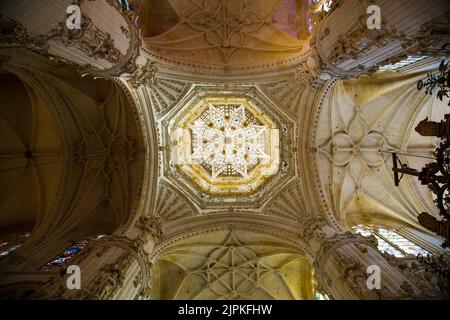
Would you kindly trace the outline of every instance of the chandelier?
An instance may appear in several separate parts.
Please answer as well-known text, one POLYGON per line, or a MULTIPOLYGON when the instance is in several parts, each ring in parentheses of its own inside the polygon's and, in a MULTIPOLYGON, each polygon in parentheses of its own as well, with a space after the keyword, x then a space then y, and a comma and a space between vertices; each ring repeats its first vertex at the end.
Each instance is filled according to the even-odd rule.
MULTIPOLYGON (((442 102, 444 97, 449 98, 450 78, 450 67, 449 69, 450 61, 446 63, 444 59, 440 65, 438 73, 434 74, 431 73, 427 75, 427 79, 424 81, 420 80, 417 85, 419 91, 425 88, 425 93, 432 95, 437 87, 438 91, 437 92, 437 96, 442 102)), ((450 106, 450 100, 448 105, 450 106)))
MULTIPOLYGON (((445 239, 442 247, 446 248, 450 246, 450 113, 440 122, 429 121, 428 118, 421 121, 415 129, 420 135, 439 138, 441 142, 434 152, 434 161, 428 164, 419 171, 404 164, 397 158, 397 154, 393 153, 393 168, 395 184, 398 186, 402 177, 404 174, 417 176, 422 185, 426 185, 435 196, 435 204, 441 217, 440 221, 428 212, 423 212, 418 216, 418 220, 421 225, 445 239)), ((428 74, 425 81, 419 81, 417 85, 418 90, 425 88, 425 93, 432 96, 437 89, 437 98, 443 102, 444 97, 449 97, 450 77, 449 63, 441 62, 438 73, 434 74, 428 74)))

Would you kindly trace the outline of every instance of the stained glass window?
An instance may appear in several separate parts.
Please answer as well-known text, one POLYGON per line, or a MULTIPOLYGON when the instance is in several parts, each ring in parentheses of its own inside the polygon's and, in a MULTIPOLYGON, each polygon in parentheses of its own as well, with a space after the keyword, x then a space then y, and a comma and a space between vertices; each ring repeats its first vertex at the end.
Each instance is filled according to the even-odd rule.
POLYGON ((405 256, 402 252, 398 250, 393 246, 392 245, 381 238, 379 236, 375 235, 378 241, 378 249, 383 252, 387 253, 396 257, 405 257, 405 256))
POLYGON ((24 233, 26 234, 22 234, 11 236, 4 240, 0 240, 0 258, 4 257, 8 255, 12 252, 19 248, 23 243, 31 234, 29 233, 24 233))
POLYGON ((62 252, 56 257, 45 265, 42 269, 42 271, 50 271, 63 266, 67 263, 66 262, 72 258, 85 248, 88 244, 90 240, 97 241, 107 236, 103 234, 93 236, 88 239, 77 242, 62 252))
POLYGON ((366 237, 373 235, 377 238, 378 242, 378 249, 383 252, 387 253, 396 257, 404 257, 414 255, 414 256, 423 255, 430 255, 430 253, 414 243, 407 239, 402 236, 393 230, 374 226, 368 226, 358 225, 353 227, 353 231, 354 231, 366 237))
POLYGON ((405 59, 393 64, 384 65, 379 68, 379 71, 396 71, 402 68, 415 63, 423 60, 429 57, 427 56, 414 55, 410 55, 405 59))
POLYGON ((139 3, 138 1, 130 0, 117 0, 117 3, 121 10, 126 11, 131 11, 138 12, 139 10, 139 3))
POLYGON ((331 10, 334 0, 309 0, 309 14, 307 18, 308 23, 309 31, 312 32, 319 18, 318 17, 324 13, 328 12, 331 10))
MULTIPOLYGON (((124 12, 134 12, 136 13, 140 11, 140 6, 138 1, 132 0, 116 0, 115 4, 118 9, 124 12)), ((140 24, 139 14, 138 16, 137 14, 132 17, 134 25, 138 28, 139 28, 140 24)))
POLYGON ((20 247, 20 244, 14 245, 12 243, 12 245, 7 242, 2 242, 4 243, 0 243, 0 257, 6 256, 15 250, 20 247))
POLYGON ((131 5, 130 4, 127 0, 118 0, 119 4, 122 9, 122 10, 127 11, 132 9, 131 5))
POLYGON ((382 228, 378 228, 378 231, 381 237, 382 237, 391 243, 393 243, 398 247, 404 252, 408 254, 417 256, 419 255, 423 255, 425 256, 430 254, 429 252, 423 249, 415 244, 409 240, 403 237, 394 231, 382 228))
POLYGON ((42 271, 50 271, 56 269, 56 268, 64 266, 67 261, 77 254, 86 247, 89 241, 88 240, 85 240, 77 242, 76 243, 67 249, 65 250, 52 260, 45 265, 42 269, 42 271))

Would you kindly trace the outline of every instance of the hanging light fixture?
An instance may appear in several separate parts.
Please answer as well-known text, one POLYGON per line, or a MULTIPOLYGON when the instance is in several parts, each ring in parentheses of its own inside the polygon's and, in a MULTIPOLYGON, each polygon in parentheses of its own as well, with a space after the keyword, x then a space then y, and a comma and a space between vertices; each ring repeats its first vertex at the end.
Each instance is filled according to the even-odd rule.
MULTIPOLYGON (((398 186, 404 174, 417 176, 422 185, 426 185, 436 197, 435 201, 441 220, 436 219, 434 216, 427 212, 423 212, 418 216, 418 220, 421 225, 445 239, 442 248, 450 247, 450 113, 440 122, 429 121, 427 117, 419 123, 415 129, 420 135, 439 138, 441 142, 434 152, 434 161, 429 163, 419 171, 410 167, 399 160, 396 153, 393 153, 393 168, 395 185, 398 186)), ((426 80, 420 80, 417 85, 419 91, 425 88, 425 93, 431 95, 437 90, 437 97, 441 102, 445 98, 449 98, 450 78, 449 62, 443 60, 440 65, 439 72, 434 74, 429 73, 426 80)))

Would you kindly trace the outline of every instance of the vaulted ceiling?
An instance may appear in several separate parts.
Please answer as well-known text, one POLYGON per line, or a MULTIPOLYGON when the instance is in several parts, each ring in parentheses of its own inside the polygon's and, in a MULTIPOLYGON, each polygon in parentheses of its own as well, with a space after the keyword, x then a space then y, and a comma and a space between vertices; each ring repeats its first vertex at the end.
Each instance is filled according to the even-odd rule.
MULTIPOLYGON (((161 255, 154 265, 159 282, 155 294, 162 298, 310 298, 311 267, 306 260, 309 252, 292 249, 302 247, 299 231, 306 216, 325 213, 337 229, 363 222, 420 228, 416 218, 421 211, 434 211, 433 200, 427 189, 406 176, 400 188, 394 188, 389 151, 430 155, 436 142, 413 133, 415 125, 427 115, 433 120, 440 120, 445 110, 444 105, 416 91, 416 83, 424 73, 378 73, 370 78, 339 80, 330 76, 319 78, 315 72, 321 63, 312 57, 304 0, 136 0, 140 20, 142 40, 124 17, 126 14, 104 1, 87 1, 82 5, 92 24, 78 43, 67 32, 45 38, 66 59, 77 57, 86 68, 111 77, 122 75, 121 79, 103 80, 79 76, 74 69, 44 63, 27 70, 19 58, 13 57, 6 64, 19 78, 6 73, 0 75, 5 103, 0 110, 0 227, 44 225, 34 237, 41 239, 52 233, 71 232, 76 239, 92 234, 128 230, 138 213, 159 227, 158 236, 168 237, 198 229, 202 223, 212 228, 209 233, 190 234, 188 238, 158 249, 161 255), (179 142, 170 131, 206 97, 239 97, 257 105, 258 118, 270 118, 280 135, 278 170, 249 192, 217 195, 199 187, 172 158, 179 142), (293 248, 280 240, 277 236, 296 238, 293 248), (97 15, 109 11, 111 21, 97 15), (260 229, 249 231, 257 222, 263 225, 260 229), (37 160, 49 162, 45 165, 34 165, 37 160), (21 169, 4 171, 14 165, 21 169), (90 40, 99 46, 93 49, 90 40)), ((48 32, 62 17, 51 17, 57 21, 40 24, 33 36, 48 32)), ((418 169, 425 164, 425 158, 401 158, 418 169)), ((40 17, 31 11, 32 17, 24 24, 27 28, 40 17)))
POLYGON ((162 254, 154 268, 154 279, 153 296, 158 299, 220 299, 229 300, 233 299, 284 300, 292 300, 313 299, 312 270, 310 263, 295 247, 291 247, 270 237, 249 232, 233 231, 223 231, 197 236, 168 248, 162 254))
POLYGON ((37 220, 41 220, 51 209, 57 198, 57 189, 60 182, 63 164, 58 160, 62 153, 62 142, 59 138, 58 132, 58 126, 43 98, 39 95, 28 85, 12 74, 5 71, 0 74, 2 106, 0 110, 0 178, 2 182, 0 186, 0 229, 2 233, 32 231, 37 220), (38 166, 37 162, 46 164, 38 166))
POLYGON ((0 230, 4 233, 11 233, 34 231, 28 244, 32 249, 35 240, 41 242, 43 238, 60 237, 70 234, 71 238, 79 239, 87 236, 111 232, 132 223, 143 182, 144 159, 143 133, 138 123, 134 103, 118 82, 94 79, 87 77, 82 79, 71 67, 53 67, 46 64, 35 64, 32 70, 24 70, 21 65, 11 61, 1 75, 0 145, 0 230))
POLYGON ((424 74, 413 74, 389 73, 378 75, 370 79, 353 80, 338 82, 326 96, 320 116, 320 128, 317 140, 317 158, 324 195, 324 202, 330 206, 340 221, 349 226, 360 223, 371 223, 383 225, 420 227, 417 222, 417 215, 424 211, 436 213, 431 192, 414 177, 405 176, 399 188, 394 186, 392 167, 392 152, 420 156, 416 157, 400 155, 402 162, 420 170, 429 160, 425 157, 432 157, 437 142, 429 137, 423 137, 414 131, 417 124, 427 116, 434 121, 440 121, 448 108, 443 102, 416 90, 416 83, 424 74))
POLYGON ((233 1, 217 0, 172 0, 162 1, 148 0, 141 2, 141 15, 144 39, 149 50, 156 57, 174 64, 226 71, 231 71, 236 68, 244 68, 249 69, 273 67, 292 62, 299 59, 308 47, 307 42, 303 40, 309 35, 305 19, 298 19, 297 15, 305 12, 305 2, 293 0, 277 0, 259 1, 237 0, 233 1))
MULTIPOLYGON (((393 181, 391 151, 431 157, 436 143, 433 139, 419 136, 413 129, 426 116, 439 122, 446 110, 445 104, 416 90, 416 82, 424 76, 423 71, 408 73, 385 72, 376 74, 370 78, 331 81, 320 90, 305 86, 304 79, 293 78, 275 82, 263 82, 253 86, 225 85, 206 86, 195 82, 179 81, 160 76, 156 85, 145 87, 144 92, 156 115, 155 122, 159 132, 161 175, 155 215, 159 215, 164 223, 182 223, 183 219, 208 214, 254 214, 280 218, 298 222, 313 211, 327 213, 330 221, 336 220, 335 226, 347 228, 359 223, 371 223, 396 227, 409 227, 425 230, 417 223, 417 215, 424 211, 435 212, 432 195, 427 188, 411 177, 405 177, 400 187, 396 188, 393 181), (170 124, 170 119, 187 110, 187 101, 206 88, 221 91, 245 90, 249 87, 254 87, 254 95, 263 94, 265 98, 263 112, 280 112, 290 123, 293 131, 287 130, 286 141, 286 157, 280 160, 281 180, 257 197, 247 195, 232 198, 209 196, 187 183, 179 183, 187 178, 170 163, 170 153, 173 149, 172 142, 165 130, 170 124)), ((403 162, 419 169, 427 163, 427 158, 402 157, 403 162)))
MULTIPOLYGON (((155 215, 161 216, 165 222, 169 222, 183 217, 222 212, 225 213, 230 210, 235 212, 262 213, 275 216, 279 215, 295 221, 304 214, 303 185, 299 178, 297 162, 299 152, 295 152, 298 126, 296 114, 302 99, 292 101, 292 111, 286 108, 288 104, 280 104, 277 95, 270 94, 271 83, 264 86, 224 86, 220 85, 210 86, 167 79, 161 76, 156 85, 146 87, 143 91, 156 116, 155 122, 159 135, 161 173, 160 178, 160 185, 155 215), (279 132, 279 157, 278 168, 275 175, 267 180, 261 187, 257 187, 251 194, 245 193, 214 195, 196 186, 192 177, 186 175, 180 167, 174 160, 174 151, 181 144, 173 134, 173 127, 177 122, 177 118, 190 113, 190 104, 197 104, 206 97, 220 97, 225 95, 234 98, 241 96, 258 106, 261 115, 273 119, 279 132), (277 196, 281 196, 284 200, 277 201, 277 196), (278 193, 283 190, 282 194, 278 193)), ((297 90, 295 81, 292 89, 297 90)))

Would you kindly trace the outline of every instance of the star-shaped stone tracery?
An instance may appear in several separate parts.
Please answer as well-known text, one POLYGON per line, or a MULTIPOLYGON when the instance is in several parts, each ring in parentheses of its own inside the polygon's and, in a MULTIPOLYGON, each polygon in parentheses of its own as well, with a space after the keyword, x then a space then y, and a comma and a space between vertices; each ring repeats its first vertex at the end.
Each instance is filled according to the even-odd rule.
POLYGON ((266 143, 267 139, 267 128, 263 125, 242 105, 214 105, 210 104, 207 110, 205 110, 201 116, 190 125, 192 140, 192 160, 201 165, 210 173, 212 178, 227 176, 240 176, 247 178, 252 169, 261 162, 270 158, 266 151, 267 147, 266 143))

